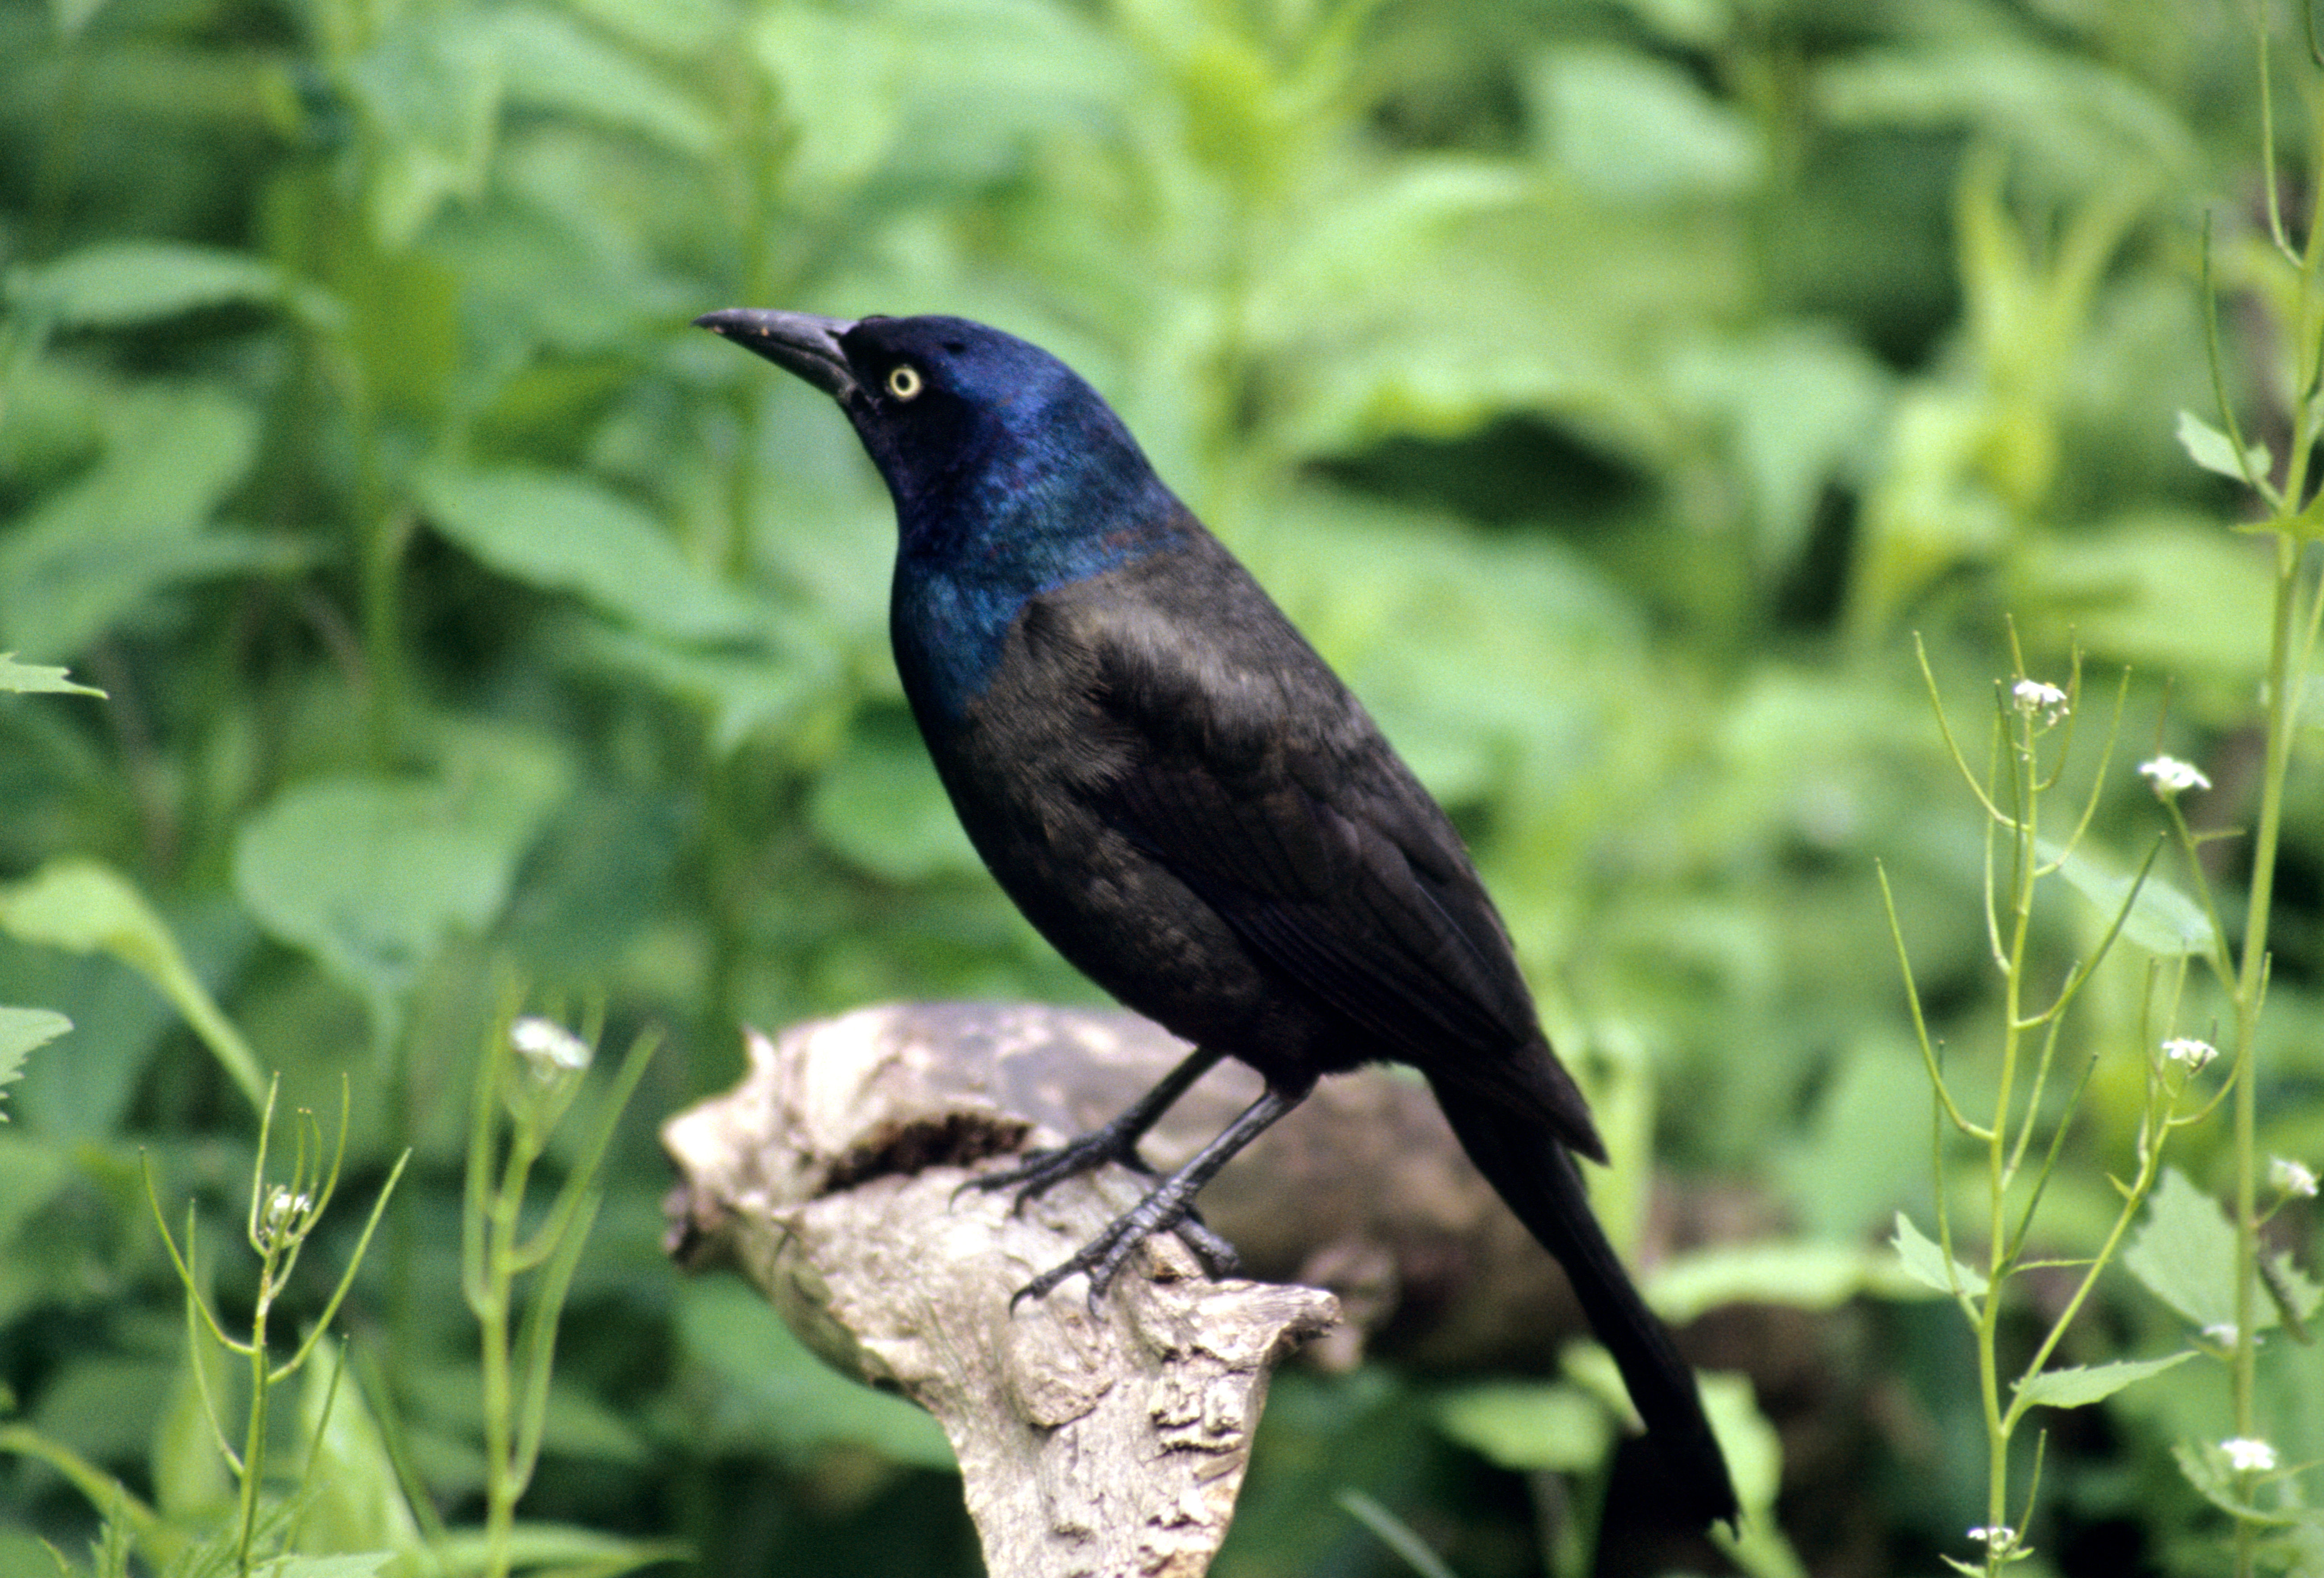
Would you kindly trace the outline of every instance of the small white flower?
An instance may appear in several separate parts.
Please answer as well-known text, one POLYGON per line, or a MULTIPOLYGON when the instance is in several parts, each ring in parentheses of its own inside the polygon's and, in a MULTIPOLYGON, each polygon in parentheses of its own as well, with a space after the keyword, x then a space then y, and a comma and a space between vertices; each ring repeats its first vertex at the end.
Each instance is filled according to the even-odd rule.
POLYGON ((523 1056, 536 1075, 546 1079, 566 1072, 577 1072, 589 1066, 592 1052, 586 1043, 567 1029, 545 1017, 527 1016, 514 1020, 510 1028, 510 1041, 514 1049, 523 1056))
POLYGON ((2315 1171, 2301 1162, 2282 1158, 2273 1158, 2270 1166, 2270 1181, 2286 1195, 2315 1198, 2319 1193, 2319 1177, 2315 1171))
POLYGON ((2067 693, 2053 685, 2028 678, 2020 678, 2012 687, 2011 694, 2014 704, 2021 714, 2030 718, 2038 716, 2044 726, 2053 724, 2069 710, 2067 693))
POLYGON ((2233 1322, 2211 1324, 2201 1328, 2201 1335, 2222 1346, 2231 1347, 2236 1343, 2239 1329, 2233 1322))
POLYGON ((2193 765, 2167 755, 2161 755, 2140 765, 2137 770, 2140 774, 2149 779, 2157 795, 2166 798, 2180 792, 2190 789, 2209 790, 2212 786, 2207 776, 2193 765))
POLYGON ((276 1186, 269 1194, 261 1214, 259 1229, 262 1237, 270 1241, 279 1241, 289 1233, 300 1219, 312 1208, 312 1197, 303 1193, 294 1193, 282 1186, 276 1186))
POLYGON ((2217 1048, 2207 1041, 2191 1038, 2172 1038, 2161 1043, 2161 1050, 2170 1060, 2184 1064, 2190 1074, 2199 1072, 2218 1056, 2217 1048))
POLYGON ((2274 1448, 2264 1440, 2238 1437, 2224 1441, 2219 1444, 2234 1472, 2271 1472, 2276 1468, 2278 1460, 2274 1448))
POLYGON ((1967 1532, 1969 1539, 1985 1545, 1997 1554, 2006 1553, 2015 1546, 2017 1536, 2014 1529, 2006 1526, 1971 1527, 1967 1532))

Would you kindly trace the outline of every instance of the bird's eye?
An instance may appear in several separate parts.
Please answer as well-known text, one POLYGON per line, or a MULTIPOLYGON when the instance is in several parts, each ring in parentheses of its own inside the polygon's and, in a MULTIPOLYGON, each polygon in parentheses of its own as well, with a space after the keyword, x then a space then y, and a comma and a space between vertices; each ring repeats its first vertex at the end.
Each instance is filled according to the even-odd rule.
POLYGON ((887 389, 898 400, 909 401, 917 397, 922 391, 924 384, 923 377, 917 368, 908 364, 899 364, 891 370, 886 380, 887 389))

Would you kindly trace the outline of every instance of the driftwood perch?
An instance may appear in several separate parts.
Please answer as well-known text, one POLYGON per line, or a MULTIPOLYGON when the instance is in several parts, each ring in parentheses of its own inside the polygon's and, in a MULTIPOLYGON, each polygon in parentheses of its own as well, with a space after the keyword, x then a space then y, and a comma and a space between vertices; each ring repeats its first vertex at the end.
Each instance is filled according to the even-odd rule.
POLYGON ((961 1464, 967 1503, 995 1578, 1201 1574, 1225 1536, 1273 1363, 1339 1320, 1336 1300, 1319 1289, 1208 1278, 1176 1238, 1149 1241, 1093 1315, 1078 1278, 1045 1300, 1010 1306, 1010 1296, 1033 1275, 1065 1259, 1140 1195, 1140 1180, 1119 1167, 1064 1183, 1013 1215, 1007 1196, 959 1189, 981 1159, 1063 1139, 1080 1124, 1064 1111, 1044 1122, 1043 1068, 1073 1068, 1076 1092, 1092 1066, 1120 1066, 1133 1094, 1157 1057, 1174 1060, 1183 1049, 1158 1029, 1125 1015, 998 1005, 943 1004, 873 1009, 793 1029, 778 1042, 750 1037, 750 1074, 734 1090, 671 1119, 662 1136, 684 1178, 673 1203, 672 1250, 690 1265, 731 1259, 767 1295, 801 1338, 844 1373, 912 1398, 942 1423, 961 1464))

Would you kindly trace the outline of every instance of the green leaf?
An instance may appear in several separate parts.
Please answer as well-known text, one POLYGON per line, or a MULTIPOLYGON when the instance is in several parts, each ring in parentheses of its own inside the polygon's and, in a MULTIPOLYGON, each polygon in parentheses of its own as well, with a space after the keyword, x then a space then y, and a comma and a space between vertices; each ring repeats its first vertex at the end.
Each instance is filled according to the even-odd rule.
MULTIPOLYGON (((2197 1327, 2208 1333, 2232 1329, 2236 1320, 2235 1284, 2236 1246, 2235 1231, 2220 1204, 2190 1183, 2176 1167, 2166 1167, 2149 1202, 2146 1218, 2127 1241, 2121 1259, 2124 1268, 2159 1298, 2197 1327)), ((2255 1318, 2261 1330, 2273 1324, 2277 1317, 2272 1306, 2263 1301, 2255 1305, 2255 1318)))
POLYGON ((1924 1297, 1923 1280, 1900 1265, 1897 1256, 1864 1245, 1765 1241, 1685 1252, 1661 1263, 1647 1280, 1645 1290, 1653 1307, 1672 1324, 1682 1324, 1721 1306, 1742 1303, 1781 1306, 1804 1309, 1831 1309, 1862 1295, 1898 1299, 1924 1297))
POLYGON ((686 1282, 678 1289, 678 1330, 681 1352, 709 1373, 708 1428, 714 1443, 771 1444, 797 1455, 835 1442, 868 1447, 893 1462, 941 1470, 957 1466, 949 1443, 934 1418, 904 1399, 861 1385, 828 1368, 795 1337, 770 1305, 739 1278, 715 1276, 686 1282))
POLYGON ((121 328, 198 309, 233 304, 273 305, 290 294, 290 283, 277 264, 253 255, 180 243, 152 241, 121 241, 95 245, 35 267, 18 270, 9 279, 7 297, 17 310, 73 328, 121 328))
POLYGON ((2181 409, 2175 434, 2183 448, 2200 467, 2246 484, 2254 478, 2266 480, 2273 468, 2272 456, 2265 444, 2255 442, 2246 448, 2240 462, 2230 437, 2190 411, 2181 409))
POLYGON ((809 824, 830 846, 866 871, 896 882, 919 881, 942 875, 982 871, 982 863, 964 834, 908 715, 899 707, 869 709, 859 717, 838 757, 817 777, 807 804, 809 824))
POLYGON ((271 933, 314 955, 334 976, 365 997, 383 1037, 401 1025, 402 998, 447 938, 455 932, 482 933, 505 906, 517 863, 566 785, 562 759, 513 739, 497 769, 445 781, 351 776, 312 780, 289 789, 243 825, 235 844, 233 877, 244 903, 271 933))
POLYGON ((2190 1350, 2159 1359, 2145 1361, 2126 1361, 2050 1370, 2016 1383, 2017 1395, 2032 1404, 2060 1407, 2079 1407, 2096 1403, 2133 1384, 2172 1368, 2197 1355, 2190 1350))
MULTIPOLYGON (((2151 869, 2141 882, 2135 876, 2118 872, 2085 840, 2065 859, 2060 873, 2109 921, 2129 905, 2121 935, 2148 951, 2164 956, 2208 954, 2214 946, 2215 937, 2209 918, 2193 900, 2151 869), (2131 896, 2133 882, 2138 882, 2135 899, 2131 896)), ((2038 840, 2037 852, 2044 863, 2057 860, 2058 847, 2047 840, 2038 840)))
POLYGON ((503 97, 503 75, 490 14, 477 10, 438 13, 397 9, 367 51, 352 60, 345 78, 358 108, 375 134, 377 158, 368 204, 372 227, 383 251, 403 252, 448 198, 481 196, 489 174, 503 97))
POLYGON ((637 132, 680 153, 699 157, 712 152, 721 140, 721 126, 697 101, 641 64, 581 28, 564 12, 520 4, 493 14, 497 47, 509 102, 573 113, 617 128, 637 132))
POLYGON ((217 1437, 205 1394, 224 1412, 233 1409, 237 1378, 226 1363, 226 1352, 211 1342, 190 1343, 181 1353, 153 1438, 151 1466, 157 1510, 187 1527, 212 1518, 234 1500, 235 1486, 217 1445, 217 1437))
POLYGON ((2144 669, 2217 676, 2238 684, 2255 684, 2265 668, 2274 593, 2266 558, 2205 516, 2152 512, 2123 517, 2095 529, 2029 536, 2022 563, 2034 628, 2043 639, 2080 646, 2087 653, 2144 669))
MULTIPOLYGON (((689 1561, 696 1553, 678 1542, 632 1540, 587 1527, 520 1520, 511 1529, 504 1550, 512 1568, 570 1578, 613 1578, 643 1565, 689 1561)), ((455 1530, 431 1544, 429 1550, 448 1573, 484 1573, 500 1555, 485 1529, 480 1528, 455 1530)))
POLYGON ((1895 1232, 1891 1241, 1907 1275, 1924 1286, 1958 1297, 1976 1297, 1985 1295, 1989 1286, 1984 1275, 1957 1260, 1949 1260, 1941 1246, 1920 1232, 1901 1210, 1895 1214, 1895 1232))
MULTIPOLYGON (((24 1063, 32 1052, 71 1029, 71 1021, 65 1016, 48 1010, 0 1006, 0 1088, 23 1077, 24 1063)), ((0 1122, 7 1120, 5 1112, 0 1112, 0 1122)))
MULTIPOLYGON (((1738 1501, 1747 1511, 1770 1514, 1782 1482, 1783 1441, 1775 1427, 1757 1404, 1750 1378, 1745 1374, 1705 1371, 1698 1379, 1705 1412, 1729 1463, 1738 1501)), ((1745 1564, 1746 1571, 1804 1578, 1805 1568, 1786 1551, 1786 1562, 1767 1565, 1745 1564)), ((1781 1537, 1771 1515, 1746 1519, 1745 1543, 1769 1535, 1781 1537)))
POLYGON ((329 1343, 317 1349, 300 1378, 299 1408, 307 1455, 303 1474, 307 1494, 301 1509, 301 1529, 310 1542, 326 1549, 412 1551, 420 1545, 420 1528, 403 1492, 402 1482, 356 1376, 346 1370, 345 1344, 329 1343))
POLYGON ((828 651, 788 645, 783 653, 730 655, 673 643, 650 635, 595 624, 572 643, 574 656, 622 676, 641 680, 709 715, 711 744, 723 754, 749 738, 786 736, 826 699, 835 668, 828 651))
POLYGON ((23 1061, 31 1052, 72 1029, 71 1021, 65 1015, 43 1009, 0 1006, 0 1084, 20 1077, 23 1061))
POLYGON ((162 592, 177 584, 256 569, 288 570, 303 562, 304 550, 293 544, 216 528, 211 520, 255 458, 260 427, 246 402, 211 385, 147 386, 106 399, 99 410, 106 448, 97 466, 40 498, 0 541, 0 625, 10 645, 38 657, 69 655, 130 617, 162 592))
POLYGON ((770 620, 750 598, 688 562, 652 516, 602 485, 577 475, 512 467, 491 471, 437 472, 423 479, 422 494, 437 529, 494 568, 528 585, 574 594, 603 612, 641 628, 695 641, 741 641, 765 634, 770 620))
POLYGON ((94 861, 68 858, 51 863, 25 881, 0 890, 0 927, 23 942, 78 953, 106 952, 143 974, 190 1024, 255 1107, 264 1104, 266 1085, 252 1050, 191 970, 171 931, 135 886, 112 869, 94 861))
POLYGON ((1460 1389, 1439 1398, 1433 1412, 1443 1433, 1502 1467, 1518 1472, 1585 1472, 1601 1465, 1613 1443, 1613 1419, 1602 1403, 1588 1390, 1566 1382, 1497 1382, 1460 1389))
POLYGON ((293 1555, 278 1557, 253 1565, 254 1578, 263 1573, 263 1578, 372 1578, 391 1564, 399 1560, 399 1551, 370 1551, 314 1555, 293 1555))
POLYGON ((906 55, 905 40, 875 15, 819 8, 791 0, 769 6, 760 16, 752 38, 760 69, 776 87, 775 99, 788 132, 783 175, 792 192, 811 201, 828 201, 867 180, 882 161, 899 133, 900 79, 906 55))
POLYGON ((65 693, 105 697, 105 691, 68 680, 65 668, 25 665, 15 662, 14 652, 0 652, 0 690, 20 693, 65 693))
POLYGON ((1738 197, 1757 182, 1766 158, 1761 136, 1751 117, 1736 106, 1712 97, 1681 69, 1637 51, 1604 45, 1582 45, 1550 51, 1539 60, 1529 83, 1536 109, 1557 163, 1591 191, 1617 199, 1646 200, 1738 197))
POLYGON ((2217 1443, 2181 1440, 2172 1443, 2172 1452, 2188 1482, 2212 1505, 2237 1518, 2268 1526, 2285 1527, 2299 1521, 2299 1513, 2263 1508, 2243 1497, 2240 1476, 2217 1443))

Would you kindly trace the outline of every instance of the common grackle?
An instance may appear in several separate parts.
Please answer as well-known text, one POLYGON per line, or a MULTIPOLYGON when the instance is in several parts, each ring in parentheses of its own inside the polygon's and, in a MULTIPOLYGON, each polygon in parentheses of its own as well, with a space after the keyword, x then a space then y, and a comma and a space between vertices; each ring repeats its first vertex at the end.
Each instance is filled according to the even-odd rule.
POLYGON ((1001 886, 1063 955, 1112 994, 1197 1047, 1162 1084, 1101 1130, 979 1183, 1031 1193, 1110 1160, 1145 1170, 1136 1147, 1151 1124, 1207 1067, 1231 1055, 1264 1076, 1265 1093, 1213 1141, 1080 1252, 1019 1294, 1039 1297, 1078 1271, 1096 1301, 1139 1241, 1176 1229, 1215 1270, 1231 1268, 1231 1250, 1191 1216, 1194 1195, 1230 1157, 1305 1096, 1321 1075, 1385 1059, 1419 1069, 1476 1167, 1564 1269, 1594 1330, 1614 1356, 1663 1466, 1676 1523, 1734 1522, 1738 1502, 1692 1375, 1591 1213, 1574 1154, 1606 1160, 1583 1096, 1546 1042, 1504 928, 1454 829, 1356 700, 1246 571, 1161 482, 1113 410, 1062 362, 1013 336, 955 317, 838 318, 735 309, 696 319, 835 397, 892 492, 900 539, 891 588, 891 637, 905 693, 959 817, 1001 886))

